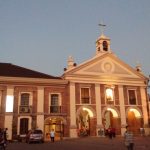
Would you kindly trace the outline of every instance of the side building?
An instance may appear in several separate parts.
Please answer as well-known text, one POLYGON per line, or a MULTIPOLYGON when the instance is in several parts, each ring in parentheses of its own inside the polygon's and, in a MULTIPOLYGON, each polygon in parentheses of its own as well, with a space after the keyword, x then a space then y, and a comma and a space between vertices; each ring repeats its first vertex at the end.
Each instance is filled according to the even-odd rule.
POLYGON ((72 57, 69 57, 68 62, 68 66, 64 70, 64 74, 60 77, 56 77, 7 63, 0 63, 0 128, 8 128, 9 140, 15 139, 18 135, 24 137, 29 130, 38 128, 44 131, 44 140, 49 140, 49 133, 51 129, 54 129, 56 133, 56 139, 60 139, 62 137, 77 137, 85 135, 85 130, 87 135, 92 136, 99 136, 99 131, 109 128, 110 126, 116 129, 116 135, 123 135, 126 125, 130 125, 134 134, 140 134, 140 128, 144 128, 147 135, 150 134, 149 109, 150 104, 149 102, 147 90, 148 86, 148 78, 144 76, 139 65, 135 69, 125 63, 116 56, 110 48, 111 40, 103 34, 96 40, 96 53, 94 57, 78 65, 74 61, 72 57))
POLYGON ((8 139, 10 140, 14 139, 18 137, 18 135, 23 138, 30 129, 36 129, 36 128, 44 130, 45 140, 49 139, 48 138, 48 134, 53 127, 56 132, 56 136, 59 140, 61 134, 66 137, 70 136, 69 135, 69 108, 70 110, 67 91, 68 87, 68 80, 62 80, 61 78, 48 75, 31 70, 22 67, 7 63, 0 63, 0 122, 0 128, 8 128, 8 139))

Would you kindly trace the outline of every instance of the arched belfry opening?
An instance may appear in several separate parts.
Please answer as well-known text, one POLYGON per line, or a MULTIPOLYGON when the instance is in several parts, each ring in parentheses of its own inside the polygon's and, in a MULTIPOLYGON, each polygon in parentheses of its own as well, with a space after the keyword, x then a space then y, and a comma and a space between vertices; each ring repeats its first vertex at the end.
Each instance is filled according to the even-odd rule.
POLYGON ((108 51, 108 45, 107 41, 103 41, 103 51, 108 51))
POLYGON ((110 47, 110 39, 103 34, 97 39, 96 44, 96 55, 103 54, 108 53, 106 52, 111 52, 110 47))

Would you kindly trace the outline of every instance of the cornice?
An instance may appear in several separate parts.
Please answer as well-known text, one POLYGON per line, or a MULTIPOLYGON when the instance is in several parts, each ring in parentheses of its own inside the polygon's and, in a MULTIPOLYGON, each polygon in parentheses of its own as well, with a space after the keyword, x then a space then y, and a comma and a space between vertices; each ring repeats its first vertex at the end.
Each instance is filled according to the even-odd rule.
POLYGON ((59 79, 49 79, 33 78, 25 78, 11 77, 7 77, 1 76, 0 79, 0 84, 21 84, 26 85, 30 84, 41 85, 49 85, 54 84, 59 85, 57 84, 61 85, 59 84, 64 85, 68 83, 68 82, 67 80, 59 79))

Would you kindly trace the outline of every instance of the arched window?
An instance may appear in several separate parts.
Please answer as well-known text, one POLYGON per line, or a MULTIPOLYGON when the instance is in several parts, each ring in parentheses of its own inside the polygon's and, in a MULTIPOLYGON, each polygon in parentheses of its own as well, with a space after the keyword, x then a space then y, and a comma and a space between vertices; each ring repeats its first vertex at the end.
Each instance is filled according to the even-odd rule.
POLYGON ((108 51, 108 43, 105 41, 103 41, 103 49, 104 51, 108 51))

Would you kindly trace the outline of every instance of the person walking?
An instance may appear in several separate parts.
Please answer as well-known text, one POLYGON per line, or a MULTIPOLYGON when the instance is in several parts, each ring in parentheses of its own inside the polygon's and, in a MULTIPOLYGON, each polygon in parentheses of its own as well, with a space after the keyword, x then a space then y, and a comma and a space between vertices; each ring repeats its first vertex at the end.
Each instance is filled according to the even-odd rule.
POLYGON ((125 146, 126 146, 128 150, 133 150, 134 146, 134 144, 133 133, 131 131, 129 126, 126 126, 126 130, 124 134, 125 146))
POLYGON ((53 128, 50 132, 51 143, 52 142, 54 142, 55 138, 55 132, 53 128))

